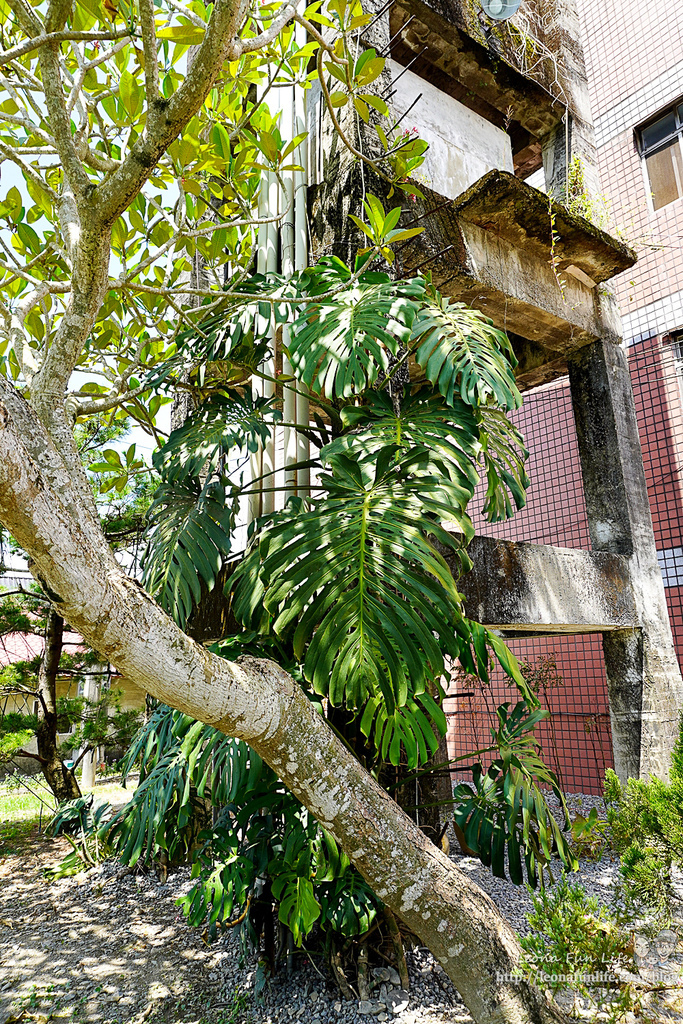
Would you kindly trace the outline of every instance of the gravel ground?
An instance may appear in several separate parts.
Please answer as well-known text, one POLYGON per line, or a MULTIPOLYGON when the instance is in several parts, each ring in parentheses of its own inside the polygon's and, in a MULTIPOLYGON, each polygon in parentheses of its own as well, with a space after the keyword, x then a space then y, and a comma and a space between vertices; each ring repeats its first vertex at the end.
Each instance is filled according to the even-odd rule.
MULTIPOLYGON (((517 886, 506 880, 498 879, 476 859, 455 855, 452 859, 480 886, 490 895, 502 913, 520 934, 526 934, 529 930, 526 916, 533 908, 532 902, 525 886, 517 886)), ((581 859, 579 870, 568 875, 570 884, 580 884, 589 895, 596 896, 601 904, 611 909, 616 909, 622 905, 615 888, 619 875, 619 859, 604 853, 600 860, 581 859)), ((601 797, 579 794, 571 794, 566 797, 572 817, 577 811, 586 817, 595 806, 600 817, 605 815, 605 806, 601 797)), ((554 809, 559 821, 561 817, 555 801, 551 797, 548 802, 554 809)), ((561 876, 561 867, 552 872, 556 884, 561 876)), ((552 891, 553 885, 549 883, 548 888, 552 891)))
MULTIPOLYGON (((446 975, 426 949, 407 952, 412 987, 409 995, 400 989, 395 971, 375 969, 370 1003, 343 1002, 323 967, 305 954, 297 951, 295 969, 288 975, 283 971, 264 991, 260 1001, 253 996, 258 967, 253 956, 244 958, 232 931, 208 946, 198 931, 188 927, 175 902, 192 885, 187 871, 179 871, 162 884, 152 876, 129 875, 120 879, 118 866, 111 862, 87 874, 46 885, 42 873, 46 865, 60 859, 69 850, 64 839, 50 840, 34 835, 22 852, 0 859, 0 1024, 19 1020, 140 1024, 146 1021, 168 1024, 327 1024, 357 1024, 390 1021, 399 1024, 471 1024, 471 1019, 446 975)), ((525 889, 495 878, 474 859, 455 855, 453 859, 488 892, 516 929, 524 932, 531 903, 525 889)), ((613 900, 618 863, 607 859, 597 862, 583 861, 576 879, 607 905, 613 900)), ((581 798, 581 813, 588 813, 592 798, 581 798)), ((683 1020, 683 1016, 664 1015, 661 1020, 683 1020)))
POLYGON ((206 946, 199 931, 188 927, 175 902, 191 885, 188 871, 176 872, 162 885, 152 876, 130 875, 117 879, 118 866, 111 862, 86 874, 45 885, 42 870, 70 850, 65 841, 34 837, 22 852, 0 859, 0 1024, 20 1020, 140 1024, 144 1021, 171 1024, 297 1024, 318 1024, 395 1021, 399 1024, 471 1024, 471 1019, 445 974, 426 950, 408 952, 411 986, 409 996, 392 983, 394 976, 374 977, 371 1002, 341 1002, 336 985, 304 954, 297 951, 294 971, 288 976, 283 972, 264 992, 258 1004, 253 995, 257 964, 252 956, 244 960, 233 932, 206 946))

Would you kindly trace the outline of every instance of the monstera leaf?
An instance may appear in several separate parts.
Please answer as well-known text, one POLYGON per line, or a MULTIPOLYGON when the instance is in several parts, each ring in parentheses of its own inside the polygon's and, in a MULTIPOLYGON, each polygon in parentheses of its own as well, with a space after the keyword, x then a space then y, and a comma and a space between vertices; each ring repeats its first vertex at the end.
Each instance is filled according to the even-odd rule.
MULTIPOLYGON (((457 500, 454 510, 463 514, 479 480, 477 466, 482 450, 476 418, 471 408, 457 398, 450 407, 440 395, 425 387, 412 394, 407 388, 397 413, 390 397, 384 392, 372 393, 363 406, 346 406, 341 413, 341 418, 348 431, 321 450, 323 463, 339 452, 374 453, 384 446, 394 444, 403 452, 420 447, 431 454, 429 472, 443 474, 450 482, 450 497, 457 500)), ((419 482, 416 477, 416 493, 419 493, 419 482)))
POLYGON ((181 627, 185 625, 195 604, 202 598, 201 582, 209 589, 214 586, 218 573, 231 549, 231 538, 237 507, 233 502, 227 502, 224 482, 215 479, 203 486, 194 476, 182 482, 162 483, 156 492, 154 500, 148 511, 149 534, 142 564, 144 585, 181 627))
POLYGON ((461 783, 454 790, 454 818, 464 834, 466 844, 497 877, 505 878, 506 858, 510 879, 517 885, 524 881, 524 864, 529 884, 535 888, 549 866, 554 853, 572 871, 578 866, 565 834, 569 827, 567 807, 556 776, 542 761, 534 733, 537 724, 550 713, 521 700, 511 712, 509 702, 497 708, 498 729, 491 728, 494 749, 499 755, 485 772, 480 761, 472 766, 473 784, 461 783), (551 789, 560 803, 564 818, 564 828, 560 825, 548 805, 541 786, 551 789))
POLYGON ((507 418, 502 410, 485 407, 478 411, 477 416, 479 421, 487 486, 486 495, 482 513, 492 522, 509 519, 526 504, 526 492, 530 482, 524 466, 529 453, 524 445, 521 433, 507 418))
POLYGON ((361 393, 375 384, 380 373, 386 373, 392 355, 410 340, 410 328, 426 286, 421 278, 399 283, 374 275, 372 281, 358 280, 343 291, 329 298, 305 305, 302 312, 291 328, 288 352, 297 377, 316 393, 331 398, 347 398, 361 393))
POLYGON ((412 324, 411 343, 417 361, 428 379, 451 405, 457 393, 463 402, 474 407, 494 405, 507 411, 521 406, 521 397, 516 385, 513 370, 516 360, 507 335, 492 325, 491 321, 480 312, 461 303, 453 303, 435 290, 421 307, 412 324))
POLYGON ((172 431, 167 441, 153 456, 153 465, 167 481, 180 481, 213 473, 219 468, 219 463, 233 453, 255 452, 260 444, 266 442, 274 425, 282 419, 281 412, 274 407, 273 399, 261 397, 248 390, 227 389, 223 392, 213 395, 188 417, 180 427, 172 431))
POLYGON ((181 626, 185 625, 195 604, 200 600, 203 586, 210 591, 232 546, 231 536, 239 506, 239 485, 229 483, 224 472, 229 458, 255 451, 270 435, 273 425, 282 419, 272 400, 253 395, 252 390, 226 390, 210 397, 175 430, 153 458, 154 466, 164 478, 147 513, 146 547, 142 562, 144 584, 181 626))
MULTIPOLYGON (((398 413, 386 392, 371 393, 363 406, 346 406, 340 414, 347 431, 321 450, 322 461, 339 452, 375 452, 385 444, 394 444, 403 450, 419 446, 431 452, 431 471, 447 476, 453 488, 452 496, 458 488, 461 496, 454 512, 464 513, 477 485, 482 462, 488 488, 482 513, 492 522, 514 515, 513 504, 517 509, 524 508, 529 481, 524 467, 528 454, 519 431, 502 410, 487 407, 475 411, 454 394, 451 406, 441 396, 424 387, 413 393, 406 389, 398 413)), ((420 484, 416 479, 416 492, 420 484)))
POLYGON ((253 595, 260 579, 265 587, 265 607, 272 616, 274 633, 292 636, 295 656, 304 659, 304 671, 318 693, 327 695, 333 703, 361 707, 369 697, 382 693, 390 713, 404 705, 409 694, 423 691, 425 678, 439 676, 444 670, 444 651, 457 658, 460 649, 455 629, 460 613, 460 600, 451 572, 429 537, 435 537, 449 547, 458 547, 459 541, 439 526, 444 482, 439 478, 420 477, 420 498, 409 481, 410 461, 396 461, 396 447, 382 448, 374 460, 365 463, 341 453, 329 459, 332 475, 320 479, 328 495, 308 511, 294 508, 275 517, 272 524, 261 533, 258 558, 246 562, 235 572, 234 612, 246 622, 255 611, 253 595))

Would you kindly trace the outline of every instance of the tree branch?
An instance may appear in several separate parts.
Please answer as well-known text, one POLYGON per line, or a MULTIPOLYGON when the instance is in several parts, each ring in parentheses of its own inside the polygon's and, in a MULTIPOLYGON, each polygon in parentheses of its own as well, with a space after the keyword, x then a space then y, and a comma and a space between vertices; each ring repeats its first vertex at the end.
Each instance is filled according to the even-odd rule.
POLYGON ((240 55, 260 49, 268 45, 275 40, 279 34, 289 21, 293 20, 298 3, 298 2, 286 4, 281 13, 269 27, 269 28, 258 35, 250 39, 242 40, 239 45, 240 55))
POLYGON ((47 759, 35 753, 21 749, 14 751, 12 756, 13 758, 22 757, 31 758, 35 760, 44 765, 48 763, 47 759))
MULTIPOLYGON (((46 291, 52 294, 69 292, 71 288, 70 282, 49 281, 37 279, 27 273, 25 268, 17 267, 13 267, 0 260, 0 269, 12 275, 11 279, 18 278, 25 280, 36 288, 45 286, 46 291)), ((33 265, 46 256, 43 252, 26 266, 33 265)), ((4 278, 0 283, 5 286, 10 282, 4 278)))
POLYGON ((69 396, 72 400, 71 408, 75 417, 99 414, 109 411, 136 398, 150 389, 150 385, 146 384, 130 390, 120 389, 100 398, 86 402, 78 401, 77 396, 69 396))
POLYGON ((248 9, 247 0, 216 0, 205 34, 183 83, 168 101, 159 99, 148 111, 144 132, 134 144, 119 168, 98 187, 95 202, 98 215, 104 224, 111 225, 137 194, 170 144, 180 133, 200 107, 235 44, 238 29, 242 25, 248 9))
POLYGON ((8 5, 15 15, 19 23, 22 27, 29 35, 38 36, 44 34, 44 28, 39 18, 27 0, 8 0, 8 5))
POLYGON ((147 103, 149 108, 153 107, 160 97, 157 44, 154 14, 154 5, 153 0, 139 0, 139 12, 145 62, 144 71, 147 103))
MULTIPOLYGON (((94 190, 95 186, 86 172, 78 155, 65 102, 59 54, 60 42, 52 41, 40 46, 39 58, 45 98, 55 142, 66 178, 74 192, 84 197, 94 190)), ((48 9, 45 26, 48 33, 62 31, 71 9, 71 0, 52 0, 48 9)))
POLYGON ((18 362, 25 380, 29 385, 38 369, 38 364, 28 343, 24 323, 26 317, 32 309, 44 299, 49 292, 46 282, 41 282, 35 290, 27 295, 17 305, 14 312, 10 313, 10 320, 8 333, 10 343, 14 350, 18 362))
POLYGON ((67 41, 91 41, 114 40, 130 37, 130 33, 127 28, 122 30, 116 30, 95 32, 77 31, 60 31, 44 34, 28 40, 24 43, 16 46, 8 50, 0 51, 0 67, 23 56, 28 53, 49 43, 59 43, 67 41))
POLYGON ((57 193, 50 187, 36 171, 21 158, 16 150, 12 149, 4 143, 0 141, 0 155, 6 159, 10 160, 17 164, 21 169, 26 178, 47 194, 53 203, 57 204, 59 200, 57 193))
POLYGON ((70 769, 73 774, 76 770, 81 761, 88 753, 92 752, 95 748, 89 744, 83 749, 74 763, 70 769))

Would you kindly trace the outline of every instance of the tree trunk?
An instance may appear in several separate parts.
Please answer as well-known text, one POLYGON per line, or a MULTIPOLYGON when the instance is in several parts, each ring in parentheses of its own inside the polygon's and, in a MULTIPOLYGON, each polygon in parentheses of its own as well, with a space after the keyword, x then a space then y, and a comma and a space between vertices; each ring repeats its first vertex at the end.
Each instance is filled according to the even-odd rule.
POLYGON ((452 801, 453 793, 446 736, 440 736, 435 728, 438 750, 430 757, 425 767, 433 770, 420 776, 418 784, 419 794, 418 821, 423 832, 437 845, 444 845, 444 823, 452 817, 453 809, 452 801))
POLYGON ((45 779, 56 798, 60 802, 78 798, 81 794, 78 784, 73 773, 66 768, 59 753, 57 740, 58 724, 56 702, 56 682, 62 650, 64 621, 54 608, 50 608, 47 618, 45 638, 45 648, 38 674, 39 720, 36 732, 38 754, 45 779))
POLYGON ((34 413, 7 380, 0 378, 0 520, 30 555, 32 571, 57 609, 100 655, 145 691, 213 726, 250 744, 338 841, 381 899, 428 945, 456 986, 478 1024, 549 1024, 567 1019, 539 990, 524 981, 515 984, 509 977, 520 962, 521 950, 514 933, 488 896, 436 848, 341 743, 292 678, 273 662, 246 658, 235 664, 214 656, 186 636, 133 579, 128 578, 113 557, 96 520, 74 489, 66 466, 34 413))

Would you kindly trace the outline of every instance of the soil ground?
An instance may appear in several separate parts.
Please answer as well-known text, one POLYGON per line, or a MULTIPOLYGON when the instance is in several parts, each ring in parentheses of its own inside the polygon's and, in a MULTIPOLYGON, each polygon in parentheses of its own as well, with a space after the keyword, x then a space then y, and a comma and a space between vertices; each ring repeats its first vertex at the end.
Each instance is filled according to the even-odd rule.
MULTIPOLYGON (((0 827, 0 1024, 16 1022, 97 1022, 101 1024, 197 1024, 282 1024, 304 1020, 313 1024, 387 1020, 389 1014, 360 1015, 358 1002, 340 1003, 338 991, 310 957, 297 950, 295 971, 267 987, 260 1002, 253 992, 259 983, 254 957, 244 956, 232 932, 208 946, 199 930, 189 928, 175 900, 191 886, 188 871, 176 873, 163 885, 153 876, 123 874, 113 861, 87 873, 47 883, 43 872, 72 849, 64 838, 49 839, 39 833, 37 821, 0 827)), ((409 954, 413 978, 410 1004, 391 1019, 402 1024, 471 1024, 471 1019, 445 975, 425 950, 409 954)))

